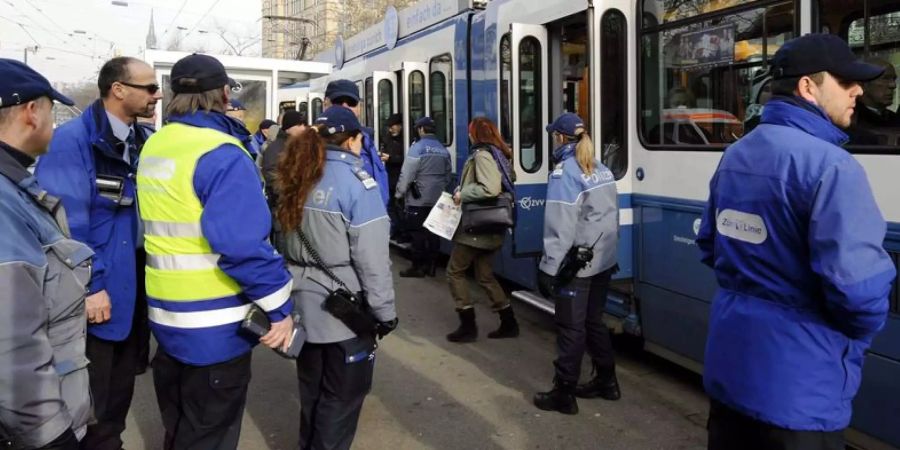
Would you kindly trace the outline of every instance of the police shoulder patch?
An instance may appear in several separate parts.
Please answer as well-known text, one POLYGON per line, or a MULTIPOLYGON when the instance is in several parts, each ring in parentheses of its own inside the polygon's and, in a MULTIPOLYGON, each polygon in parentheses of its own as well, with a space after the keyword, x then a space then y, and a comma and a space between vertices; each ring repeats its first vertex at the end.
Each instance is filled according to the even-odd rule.
POLYGON ((362 168, 355 168, 354 173, 358 179, 362 182, 363 186, 368 190, 372 189, 377 187, 377 183, 371 175, 362 168))
POLYGON ((557 178, 561 177, 563 175, 564 169, 563 163, 559 163, 553 168, 555 169, 551 172, 551 176, 557 178))

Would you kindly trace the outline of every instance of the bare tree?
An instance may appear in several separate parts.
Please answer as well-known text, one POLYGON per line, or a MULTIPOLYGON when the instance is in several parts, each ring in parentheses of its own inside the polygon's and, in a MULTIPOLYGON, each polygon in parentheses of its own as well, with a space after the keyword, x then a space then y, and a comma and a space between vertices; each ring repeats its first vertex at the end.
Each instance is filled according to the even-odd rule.
POLYGON ((226 46, 225 53, 238 56, 259 56, 259 49, 258 45, 261 40, 261 29, 256 29, 252 31, 242 30, 235 30, 228 24, 224 24, 216 20, 213 26, 213 33, 220 37, 223 42, 226 46))

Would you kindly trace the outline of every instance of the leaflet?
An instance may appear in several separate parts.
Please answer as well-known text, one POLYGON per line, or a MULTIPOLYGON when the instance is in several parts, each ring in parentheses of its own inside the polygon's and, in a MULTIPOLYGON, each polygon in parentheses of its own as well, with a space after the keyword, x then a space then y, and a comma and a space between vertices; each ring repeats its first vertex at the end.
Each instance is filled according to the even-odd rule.
POLYGON ((444 191, 430 212, 424 223, 424 227, 431 232, 447 240, 452 240, 461 219, 462 211, 460 206, 455 205, 451 194, 444 191))

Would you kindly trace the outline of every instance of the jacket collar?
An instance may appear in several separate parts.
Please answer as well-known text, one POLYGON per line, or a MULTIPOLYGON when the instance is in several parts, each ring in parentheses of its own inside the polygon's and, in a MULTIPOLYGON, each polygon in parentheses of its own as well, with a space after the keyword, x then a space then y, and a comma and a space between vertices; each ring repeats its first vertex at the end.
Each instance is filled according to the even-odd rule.
POLYGON ((16 184, 18 184, 32 175, 27 170, 27 166, 24 166, 25 160, 28 156, 4 142, 0 141, 0 174, 7 177, 16 184))
POLYGON ((562 162, 568 159, 574 155, 576 147, 576 143, 569 143, 561 146, 554 150, 553 155, 554 160, 557 164, 562 162))
MULTIPOLYGON (((102 99, 98 99, 82 113, 81 119, 87 134, 89 142, 93 147, 98 149, 107 157, 124 161, 123 156, 123 152, 116 147, 120 140, 115 137, 104 106, 102 99)), ((135 143, 138 153, 151 133, 147 127, 139 126, 134 125, 133 128, 135 132, 135 143)), ((136 161, 133 155, 131 160, 136 161)))
POLYGON ((248 129, 239 121, 219 112, 213 111, 198 111, 189 114, 170 116, 167 121, 196 127, 213 129, 232 136, 241 141, 245 148, 249 150, 251 148, 250 144, 253 138, 248 129))
POLYGON ((338 161, 353 166, 361 166, 362 162, 361 158, 339 147, 331 145, 326 145, 326 159, 329 161, 338 161))
POLYGON ((803 131, 813 136, 839 146, 843 145, 849 140, 848 135, 835 126, 820 107, 814 105, 799 97, 775 96, 766 104, 762 114, 761 123, 786 126, 803 131))

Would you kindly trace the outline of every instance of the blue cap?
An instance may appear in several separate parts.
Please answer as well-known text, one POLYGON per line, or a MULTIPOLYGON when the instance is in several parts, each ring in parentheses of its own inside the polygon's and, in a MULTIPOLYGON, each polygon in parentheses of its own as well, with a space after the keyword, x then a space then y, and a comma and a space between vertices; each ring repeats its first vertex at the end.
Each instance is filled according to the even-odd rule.
POLYGON ((246 110, 246 107, 237 99, 230 99, 229 101, 231 108, 231 110, 239 111, 244 110, 246 110))
POLYGON ((74 102, 54 89, 46 78, 31 68, 19 61, 10 59, 0 58, 0 79, 4 80, 0 84, 0 108, 10 107, 23 104, 41 97, 48 97, 65 105, 72 106, 74 102))
POLYGON ((354 101, 359 102, 360 97, 357 85, 352 81, 344 79, 340 79, 329 82, 325 91, 325 97, 333 102, 336 99, 343 97, 348 97, 353 99, 354 101))
POLYGON ((329 134, 334 134, 344 132, 349 132, 363 129, 354 112, 342 106, 332 106, 327 109, 316 119, 315 124, 324 126, 325 131, 329 134))
POLYGON ((428 116, 424 116, 416 121, 414 125, 414 128, 427 127, 435 127, 435 123, 432 118, 428 116))
POLYGON ((573 113, 564 113, 557 118, 554 122, 546 126, 546 131, 551 132, 556 132, 568 136, 576 136, 576 130, 579 128, 585 128, 584 122, 580 117, 573 113))
POLYGON ((775 79, 779 79, 803 76, 826 71, 843 81, 858 82, 865 82, 879 78, 886 69, 879 66, 862 62, 851 50, 847 43, 835 34, 808 34, 785 42, 774 54, 772 62, 772 74, 775 79))
POLYGON ((222 63, 212 56, 194 53, 181 59, 174 64, 171 70, 171 88, 174 93, 200 93, 223 87, 227 85, 231 86, 233 81, 227 75, 225 68, 222 63))

